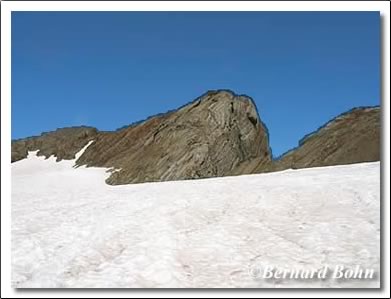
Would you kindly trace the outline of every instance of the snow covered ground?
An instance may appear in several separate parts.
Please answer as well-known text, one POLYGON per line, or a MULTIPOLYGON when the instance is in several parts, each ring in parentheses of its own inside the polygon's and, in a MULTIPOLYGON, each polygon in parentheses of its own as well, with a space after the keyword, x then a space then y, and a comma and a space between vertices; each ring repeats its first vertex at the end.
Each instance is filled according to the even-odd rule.
POLYGON ((12 164, 12 273, 13 287, 21 288, 42 287, 131 287, 135 288, 176 287, 202 288, 217 287, 379 287, 379 274, 373 279, 316 279, 308 280, 286 279, 263 279, 257 275, 270 264, 276 271, 287 269, 319 269, 341 265, 351 269, 357 265, 379 272, 380 262, 380 163, 374 163, 285 171, 276 173, 186 181, 116 186, 105 185, 106 170, 97 168, 73 168, 74 161, 55 162, 54 158, 45 159, 30 153, 29 158, 12 164))

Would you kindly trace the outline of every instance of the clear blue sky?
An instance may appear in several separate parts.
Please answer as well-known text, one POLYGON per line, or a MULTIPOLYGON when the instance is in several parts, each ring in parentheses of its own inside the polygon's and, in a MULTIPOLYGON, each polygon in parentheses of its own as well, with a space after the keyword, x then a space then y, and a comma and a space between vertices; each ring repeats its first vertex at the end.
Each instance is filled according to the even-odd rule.
POLYGON ((297 145, 298 140, 333 117, 353 107, 380 104, 380 68, 379 64, 380 38, 380 15, 376 12, 205 12, 12 12, 12 138, 21 138, 67 126, 90 125, 102 130, 111 130, 158 113, 178 107, 211 89, 231 89, 237 93, 250 95, 256 103, 261 117, 268 127, 273 155, 277 156, 297 145))

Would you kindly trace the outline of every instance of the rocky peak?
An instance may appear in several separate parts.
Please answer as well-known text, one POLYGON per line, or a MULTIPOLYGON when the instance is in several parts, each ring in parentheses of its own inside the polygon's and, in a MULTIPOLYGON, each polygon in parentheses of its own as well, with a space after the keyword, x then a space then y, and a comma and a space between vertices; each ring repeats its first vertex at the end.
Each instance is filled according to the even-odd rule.
POLYGON ((38 150, 45 156, 54 154, 58 160, 74 158, 74 154, 90 141, 94 140, 81 157, 76 161, 77 165, 84 165, 116 169, 106 181, 110 184, 119 184, 188 179, 232 175, 237 173, 241 166, 255 158, 265 163, 271 163, 271 154, 268 141, 267 129, 261 121, 254 103, 250 97, 237 95, 227 90, 208 91, 208 92, 190 103, 181 107, 177 110, 151 117, 146 120, 131 126, 112 132, 99 132, 94 129, 88 130, 88 134, 81 136, 78 130, 72 138, 62 138, 62 131, 56 131, 39 137, 21 141, 13 142, 13 162, 20 157, 19 152, 27 153, 27 150, 38 150), (70 154, 63 155, 68 149, 70 154))
POLYGON ((240 164, 257 156, 262 156, 265 161, 271 161, 267 134, 259 118, 254 104, 248 97, 238 96, 229 91, 210 91, 189 104, 169 113, 153 117, 138 125, 124 129, 114 133, 102 135, 91 145, 77 162, 78 165, 113 167, 120 170, 113 173, 107 182, 111 184, 121 184, 150 181, 159 181, 200 178, 231 175, 240 164))

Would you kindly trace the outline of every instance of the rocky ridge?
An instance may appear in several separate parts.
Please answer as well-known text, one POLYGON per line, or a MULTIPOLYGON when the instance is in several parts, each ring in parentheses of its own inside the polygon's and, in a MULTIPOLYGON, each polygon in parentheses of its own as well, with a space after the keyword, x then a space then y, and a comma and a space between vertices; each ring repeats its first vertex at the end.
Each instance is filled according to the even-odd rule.
POLYGON ((188 104, 174 111, 164 114, 152 117, 135 125, 112 132, 100 132, 93 128, 86 127, 62 129, 36 137, 16 141, 12 142, 12 162, 25 157, 30 150, 39 150, 38 155, 50 156, 55 155, 57 160, 74 158, 75 153, 91 140, 95 140, 75 163, 78 165, 85 165, 89 167, 105 167, 115 169, 106 182, 113 185, 122 184, 225 176, 237 174, 239 169, 251 160, 257 159, 260 165, 268 165, 272 159, 269 146, 267 129, 260 119, 254 102, 247 96, 237 95, 230 91, 220 90, 210 91, 188 104), (68 136, 73 131, 72 137, 68 136))
POLYGON ((346 164, 375 161, 380 160, 380 107, 368 107, 356 108, 338 116, 301 140, 298 147, 273 160, 270 147, 267 126, 262 122, 254 102, 250 97, 236 94, 228 90, 217 90, 208 92, 191 102, 173 111, 151 117, 143 121, 109 132, 98 131, 96 128, 83 126, 60 129, 37 136, 12 141, 12 163, 27 157, 28 151, 38 151, 38 155, 48 157, 52 155, 56 156, 58 161, 65 159, 74 159, 77 152, 93 140, 91 144, 76 162, 77 166, 85 165, 89 167, 105 167, 113 170, 107 181, 111 185, 214 177, 276 171, 292 168, 300 168, 346 164))
POLYGON ((302 168, 350 164, 364 162, 380 161, 381 122, 380 117, 380 107, 358 107, 350 110, 340 115, 328 122, 317 130, 301 139, 297 148, 289 151, 274 161, 270 171, 277 171, 291 168, 296 169, 302 168))

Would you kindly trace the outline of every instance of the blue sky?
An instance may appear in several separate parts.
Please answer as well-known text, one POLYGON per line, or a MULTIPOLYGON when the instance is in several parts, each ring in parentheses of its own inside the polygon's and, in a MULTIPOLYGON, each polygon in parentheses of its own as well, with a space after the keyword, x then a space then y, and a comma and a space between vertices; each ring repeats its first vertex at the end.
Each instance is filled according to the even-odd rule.
POLYGON ((262 119, 268 127, 273 155, 277 156, 297 145, 298 140, 333 117, 353 107, 380 105, 380 15, 376 12, 86 12, 12 12, 12 139, 25 137, 67 126, 90 125, 102 130, 112 130, 161 112, 176 108, 192 100, 210 89, 230 89, 239 94, 247 94, 254 99, 262 119))

